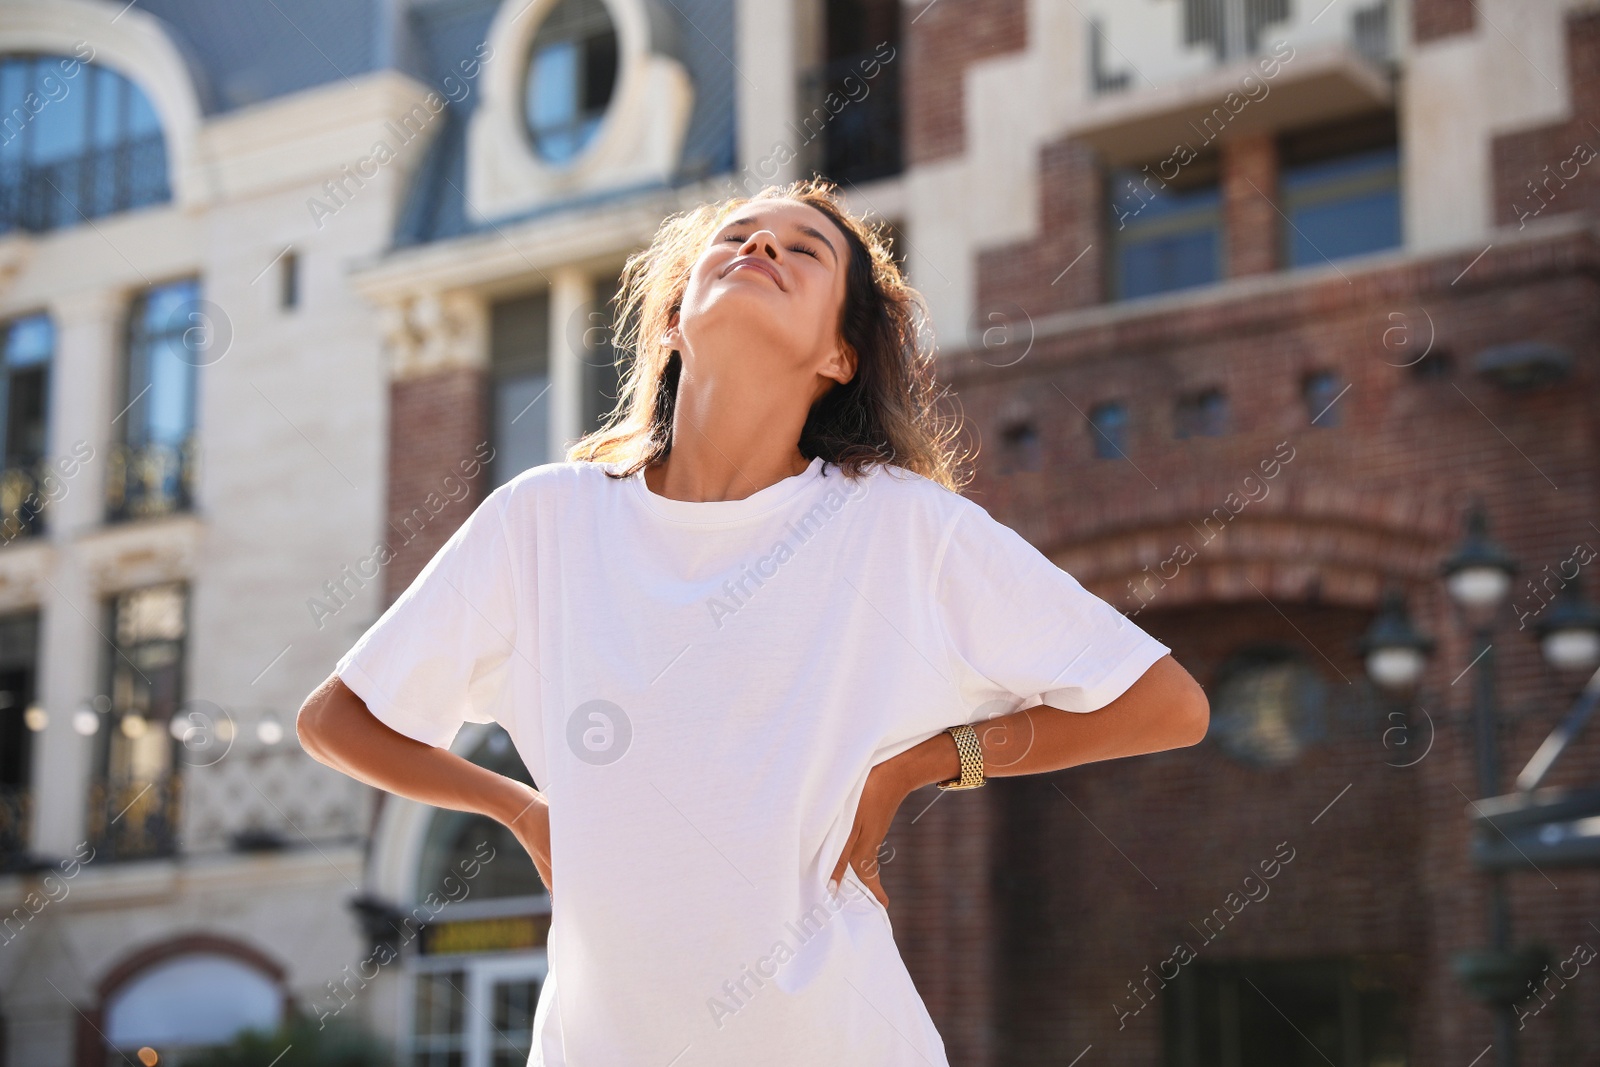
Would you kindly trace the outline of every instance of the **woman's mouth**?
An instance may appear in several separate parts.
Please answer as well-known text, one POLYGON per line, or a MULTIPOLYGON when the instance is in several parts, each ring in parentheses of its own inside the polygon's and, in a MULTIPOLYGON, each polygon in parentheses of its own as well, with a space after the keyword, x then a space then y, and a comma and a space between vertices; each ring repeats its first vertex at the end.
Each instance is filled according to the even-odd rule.
POLYGON ((753 257, 744 257, 734 261, 723 273, 724 277, 739 269, 744 268, 757 270, 767 275, 782 291, 785 287, 775 268, 753 257))

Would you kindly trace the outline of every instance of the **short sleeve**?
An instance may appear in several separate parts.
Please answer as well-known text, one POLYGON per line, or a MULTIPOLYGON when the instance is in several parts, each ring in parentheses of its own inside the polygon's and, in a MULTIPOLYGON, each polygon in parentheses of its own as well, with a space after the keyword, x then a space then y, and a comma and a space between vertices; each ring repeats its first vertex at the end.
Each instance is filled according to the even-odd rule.
POLYGON ((334 672, 361 698, 375 717, 396 731, 435 747, 450 747, 463 722, 502 722, 515 738, 516 732, 506 709, 512 657, 517 653, 517 582, 503 509, 507 485, 490 494, 452 535, 405 590, 339 660, 334 672))
POLYGON ((1114 701, 1170 650, 1080 583, 1012 529, 992 518, 983 507, 964 499, 935 568, 934 599, 959 685, 970 706, 982 699, 1020 698, 1018 709, 1041 704, 1072 712, 1092 712, 1114 701))

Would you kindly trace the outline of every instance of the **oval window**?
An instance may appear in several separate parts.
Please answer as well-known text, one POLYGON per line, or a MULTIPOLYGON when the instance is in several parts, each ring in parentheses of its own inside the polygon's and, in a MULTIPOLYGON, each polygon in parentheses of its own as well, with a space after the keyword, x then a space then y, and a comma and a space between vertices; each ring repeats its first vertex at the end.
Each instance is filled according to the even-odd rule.
POLYGON ((553 163, 565 163, 579 155, 595 135, 613 95, 618 71, 618 43, 615 27, 602 0, 561 0, 544 19, 531 45, 524 85, 524 119, 533 146, 541 157, 553 163))
POLYGON ((1327 693, 1322 677, 1301 658, 1288 650, 1259 649, 1240 654, 1221 671, 1212 704, 1210 733, 1231 756, 1256 766, 1277 767, 1293 762, 1310 745, 1324 736, 1323 716, 1327 693))

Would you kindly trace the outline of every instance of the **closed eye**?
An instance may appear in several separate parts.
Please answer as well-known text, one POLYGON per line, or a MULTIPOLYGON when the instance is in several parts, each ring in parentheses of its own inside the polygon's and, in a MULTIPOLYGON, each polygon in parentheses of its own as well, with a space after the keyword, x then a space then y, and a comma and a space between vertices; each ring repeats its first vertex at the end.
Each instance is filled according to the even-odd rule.
MULTIPOLYGON (((808 255, 815 259, 820 259, 819 254, 813 249, 804 245, 788 246, 789 250, 808 255)), ((723 238, 724 241, 742 243, 747 239, 744 235, 730 234, 723 238)))

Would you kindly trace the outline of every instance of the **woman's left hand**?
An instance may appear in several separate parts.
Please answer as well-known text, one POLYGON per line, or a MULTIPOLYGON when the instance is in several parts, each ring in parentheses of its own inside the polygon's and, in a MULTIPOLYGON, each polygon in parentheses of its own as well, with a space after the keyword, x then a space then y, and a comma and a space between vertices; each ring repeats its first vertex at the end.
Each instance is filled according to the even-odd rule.
POLYGON ((880 850, 896 812, 906 797, 918 785, 905 773, 907 752, 873 766, 870 771, 856 812, 854 825, 843 852, 831 876, 833 884, 841 882, 848 865, 853 866, 863 882, 886 908, 889 901, 879 879, 880 850))

